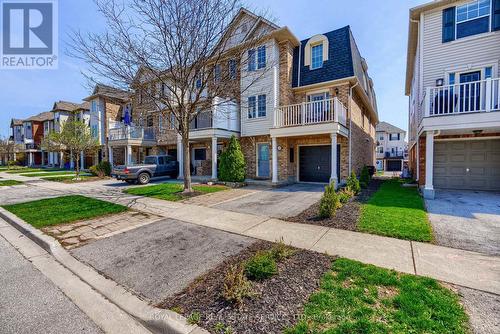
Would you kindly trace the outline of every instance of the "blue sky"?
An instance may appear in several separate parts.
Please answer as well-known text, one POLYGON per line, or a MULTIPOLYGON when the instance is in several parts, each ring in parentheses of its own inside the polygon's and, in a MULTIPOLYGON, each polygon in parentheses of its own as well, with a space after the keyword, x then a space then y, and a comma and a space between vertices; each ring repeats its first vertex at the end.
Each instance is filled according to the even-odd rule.
MULTIPOLYGON (((383 1, 361 0, 342 1, 338 0, 248 0, 251 9, 266 10, 274 17, 279 25, 288 26, 299 39, 304 39, 318 33, 324 33, 350 24, 362 55, 368 62, 370 76, 373 78, 378 99, 378 107, 380 120, 386 121, 407 130, 407 112, 408 100, 404 93, 408 15, 409 8, 427 2, 423 0, 387 0, 383 1)), ((78 102, 84 97, 90 95, 81 72, 83 64, 65 54, 65 50, 68 40, 68 34, 72 29, 91 30, 103 28, 103 21, 99 18, 92 0, 59 0, 59 68, 55 70, 0 70, 0 135, 9 135, 10 118, 25 118, 40 112, 50 110, 54 101, 63 100, 78 102)))

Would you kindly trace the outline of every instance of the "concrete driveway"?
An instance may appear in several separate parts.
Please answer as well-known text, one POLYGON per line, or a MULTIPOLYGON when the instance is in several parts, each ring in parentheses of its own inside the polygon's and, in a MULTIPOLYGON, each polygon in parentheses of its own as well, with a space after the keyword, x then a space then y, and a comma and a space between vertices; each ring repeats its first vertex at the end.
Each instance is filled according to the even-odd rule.
POLYGON ((496 193, 472 191, 438 190, 434 200, 426 200, 426 206, 429 213, 429 218, 435 233, 436 240, 439 245, 480 252, 491 255, 500 255, 500 193, 496 193))
POLYGON ((98 240, 84 246, 71 250, 72 255, 81 261, 89 264, 101 273, 153 303, 159 303, 165 298, 179 292, 199 276, 217 265, 228 257, 238 253, 254 242, 254 239, 218 230, 186 223, 171 219, 165 219, 158 222, 106 238, 98 240))
POLYGON ((294 216, 305 210, 313 204, 320 200, 324 190, 324 185, 316 184, 296 184, 288 186, 277 188, 254 187, 256 191, 247 196, 242 197, 213 206, 215 208, 225 210, 258 215, 262 215, 277 218, 284 218, 294 216))

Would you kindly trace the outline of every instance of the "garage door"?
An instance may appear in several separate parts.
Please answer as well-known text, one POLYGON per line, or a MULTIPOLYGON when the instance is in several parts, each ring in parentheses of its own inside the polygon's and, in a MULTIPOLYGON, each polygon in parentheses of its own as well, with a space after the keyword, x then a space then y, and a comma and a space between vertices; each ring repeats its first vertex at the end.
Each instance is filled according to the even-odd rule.
POLYGON ((492 140, 445 141, 436 141, 434 155, 434 184, 435 188, 457 189, 483 190, 500 190, 500 139, 492 140))
MULTIPOLYGON (((315 182, 328 183, 331 175, 331 145, 325 145, 323 146, 303 146, 299 147, 299 181, 304 182, 315 182)), ((340 144, 337 147, 337 163, 338 179, 340 174, 340 144)))
POLYGON ((388 160, 387 163, 387 171, 402 171, 402 160, 388 160))

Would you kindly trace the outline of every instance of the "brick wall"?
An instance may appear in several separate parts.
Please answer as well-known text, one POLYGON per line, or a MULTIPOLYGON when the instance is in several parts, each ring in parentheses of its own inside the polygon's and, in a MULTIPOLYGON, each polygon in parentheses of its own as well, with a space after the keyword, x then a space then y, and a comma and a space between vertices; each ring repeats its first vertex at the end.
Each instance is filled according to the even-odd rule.
POLYGON ((279 44, 279 100, 279 105, 287 105, 295 103, 295 97, 291 86, 293 66, 293 46, 288 40, 279 44))
MULTIPOLYGON (((269 143, 270 147, 270 153, 272 152, 271 141, 270 136, 255 136, 251 137, 243 137, 240 139, 240 143, 245 160, 246 164, 246 178, 256 178, 256 168, 257 160, 256 162, 257 153, 256 149, 257 143, 269 143)), ((272 167, 271 170, 272 174, 272 167)))
POLYGON ((355 93, 352 100, 350 113, 352 121, 351 124, 351 147, 352 169, 359 174, 363 166, 372 166, 375 162, 374 154, 375 150, 375 141, 373 128, 374 126, 374 120, 370 120, 364 107, 361 99, 355 93))

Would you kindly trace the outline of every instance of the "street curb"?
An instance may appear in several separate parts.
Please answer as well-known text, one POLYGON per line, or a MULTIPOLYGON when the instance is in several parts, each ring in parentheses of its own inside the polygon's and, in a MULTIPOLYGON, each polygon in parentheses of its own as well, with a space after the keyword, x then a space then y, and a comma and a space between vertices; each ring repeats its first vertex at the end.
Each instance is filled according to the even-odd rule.
POLYGON ((171 334, 209 334, 207 331, 195 325, 189 325, 185 317, 172 311, 153 307, 140 299, 115 282, 102 276, 92 268, 82 263, 76 259, 60 245, 58 241, 30 225, 12 213, 0 207, 0 218, 2 218, 49 253, 61 264, 109 300, 118 307, 143 324, 146 328, 154 333, 171 334))

